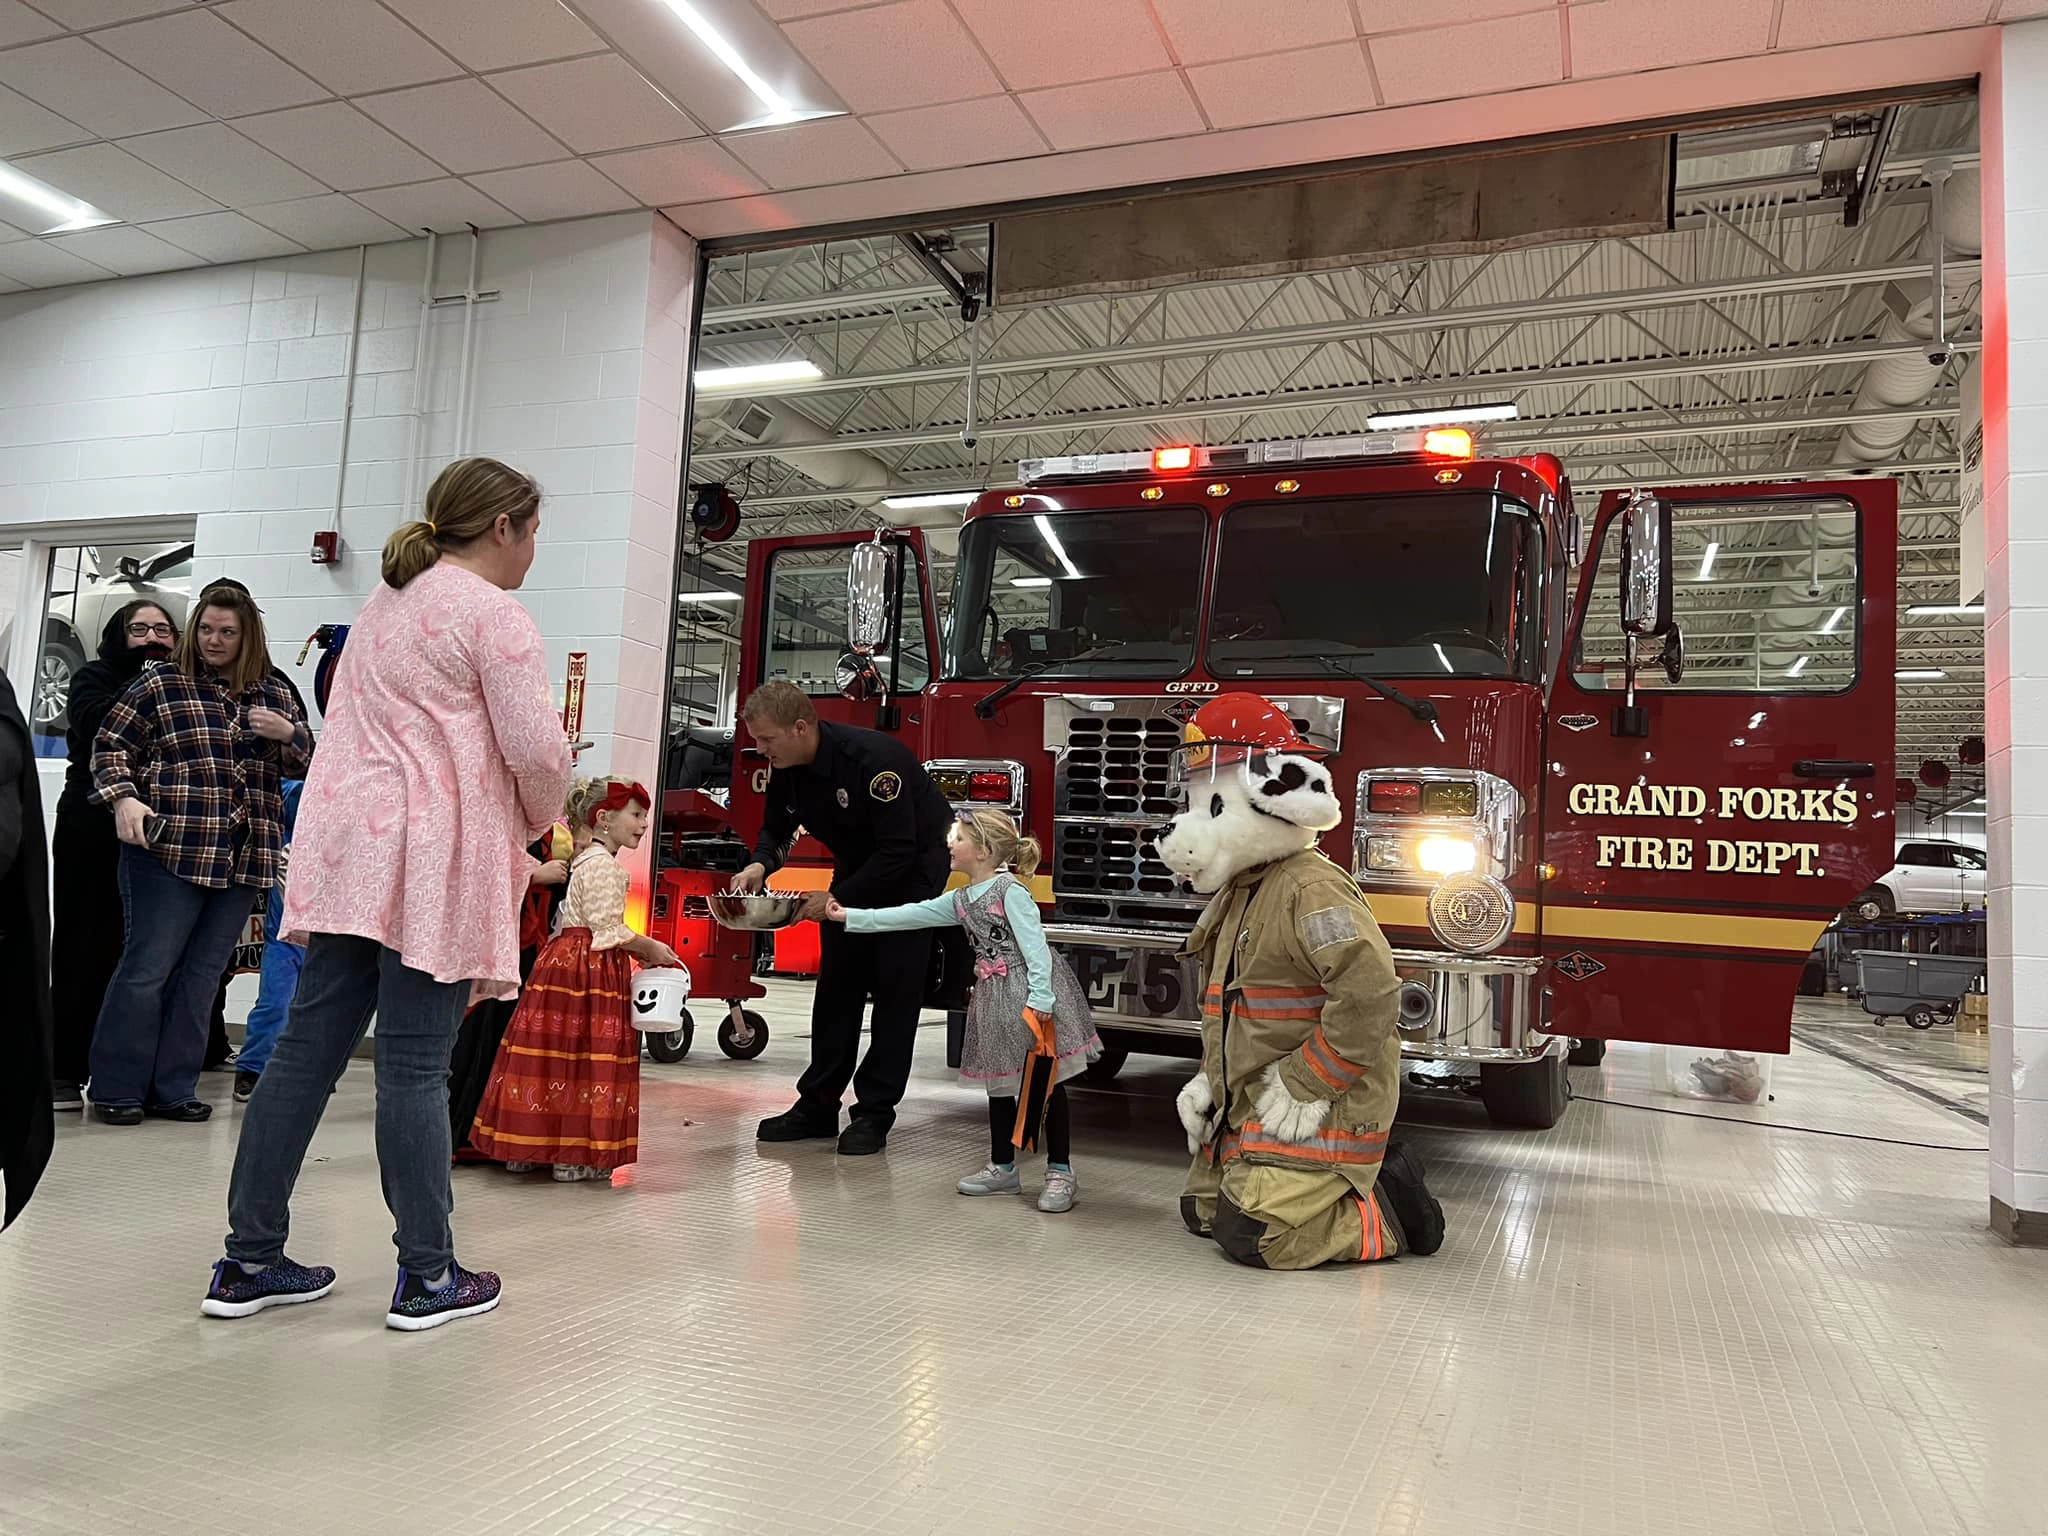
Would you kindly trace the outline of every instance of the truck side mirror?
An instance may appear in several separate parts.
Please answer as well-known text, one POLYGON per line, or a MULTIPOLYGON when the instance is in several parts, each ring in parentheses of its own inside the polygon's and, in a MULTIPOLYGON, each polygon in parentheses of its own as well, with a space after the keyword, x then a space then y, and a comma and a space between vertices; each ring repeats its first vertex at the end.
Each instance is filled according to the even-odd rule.
POLYGON ((1633 492, 1621 515, 1621 611, 1624 633, 1641 639, 1667 634, 1673 622, 1673 587, 1672 515, 1669 503, 1646 492, 1633 492))
POLYGON ((848 644, 851 651, 865 657, 887 648, 890 640, 891 620, 896 590, 896 550, 878 540, 854 547, 848 565, 848 644))

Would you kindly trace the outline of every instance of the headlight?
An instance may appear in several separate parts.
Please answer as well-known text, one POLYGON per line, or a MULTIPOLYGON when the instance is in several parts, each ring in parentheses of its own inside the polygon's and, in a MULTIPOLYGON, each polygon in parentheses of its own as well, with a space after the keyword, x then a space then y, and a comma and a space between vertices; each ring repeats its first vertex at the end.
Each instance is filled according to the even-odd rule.
POLYGON ((1430 836, 1422 839, 1416 847, 1416 863, 1426 873, 1442 876, 1464 874, 1475 870, 1478 857, 1477 847, 1471 839, 1453 836, 1430 836))
POLYGON ((1513 926, 1515 903, 1506 886, 1490 876, 1470 873, 1447 877, 1431 892, 1427 904, 1428 921, 1434 935, 1447 946, 1465 953, 1483 953, 1497 947, 1508 935, 1513 926))
POLYGON ((1367 866, 1370 871, 1400 873, 1409 869, 1406 850, 1400 839, 1389 837, 1372 837, 1367 842, 1367 866))

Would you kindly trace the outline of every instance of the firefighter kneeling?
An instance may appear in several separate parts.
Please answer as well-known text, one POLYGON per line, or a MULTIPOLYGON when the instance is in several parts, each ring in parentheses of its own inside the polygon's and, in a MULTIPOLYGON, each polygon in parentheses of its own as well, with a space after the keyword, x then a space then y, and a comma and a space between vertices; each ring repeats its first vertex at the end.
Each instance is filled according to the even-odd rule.
POLYGON ((1443 1215, 1412 1152, 1387 1142, 1399 1094, 1398 985, 1390 950, 1354 880, 1317 850, 1317 836, 1342 820, 1329 774, 1283 712, 1260 697, 1234 693, 1206 703, 1187 728, 1181 767, 1191 806, 1159 839, 1164 863, 1212 898, 1187 945, 1205 971, 1201 1072, 1180 1092, 1177 1106, 1194 1158, 1181 1209, 1187 1226, 1244 1265, 1286 1270, 1435 1252, 1443 1240, 1443 1215))

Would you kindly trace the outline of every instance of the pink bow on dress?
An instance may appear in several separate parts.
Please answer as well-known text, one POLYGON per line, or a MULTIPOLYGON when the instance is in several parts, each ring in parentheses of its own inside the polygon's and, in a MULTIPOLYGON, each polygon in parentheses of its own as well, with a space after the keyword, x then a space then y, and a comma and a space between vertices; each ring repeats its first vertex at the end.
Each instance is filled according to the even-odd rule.
POLYGON ((986 980, 992 977, 1007 977, 1007 963, 1003 958, 977 960, 975 969, 977 980, 986 980))

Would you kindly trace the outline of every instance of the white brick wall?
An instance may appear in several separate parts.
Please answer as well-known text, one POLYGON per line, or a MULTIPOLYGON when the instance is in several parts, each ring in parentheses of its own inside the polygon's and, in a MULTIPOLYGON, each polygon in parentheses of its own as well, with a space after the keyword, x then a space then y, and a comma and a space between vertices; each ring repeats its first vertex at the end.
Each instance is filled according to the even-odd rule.
MULTIPOLYGON (((333 513, 357 252, 351 250, 0 297, 0 539, 11 529, 96 525, 170 513, 197 518, 197 579, 229 574, 247 583, 265 611, 275 657, 288 668, 317 624, 349 620, 377 581, 380 546, 454 450, 463 309, 451 305, 432 316, 417 476, 410 472, 423 241, 372 247, 368 257, 339 566, 315 567, 306 552, 333 513)), ((677 460, 695 248, 664 220, 634 214, 484 233, 478 285, 501 296, 476 310, 468 447, 531 471, 547 491, 539 557, 522 597, 544 630, 558 690, 572 650, 590 653, 583 767, 651 777, 663 720, 661 680, 679 490, 677 460)), ((460 292, 470 259, 467 238, 442 240, 434 292, 460 292)))

